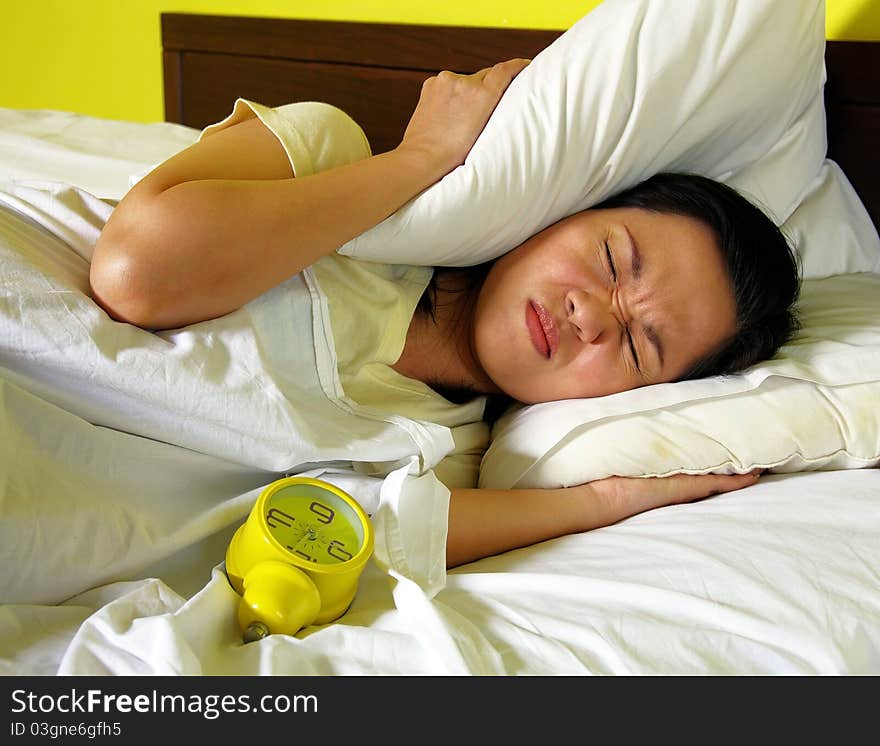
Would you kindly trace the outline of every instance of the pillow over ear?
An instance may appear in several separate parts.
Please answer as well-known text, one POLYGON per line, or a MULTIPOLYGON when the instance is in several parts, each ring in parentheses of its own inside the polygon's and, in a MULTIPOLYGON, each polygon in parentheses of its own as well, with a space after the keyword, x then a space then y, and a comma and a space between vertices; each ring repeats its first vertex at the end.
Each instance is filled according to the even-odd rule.
POLYGON ((826 153, 824 105, 824 1, 722 0, 665 3, 654 0, 606 0, 539 54, 511 84, 463 165, 411 201, 387 220, 345 245, 340 251, 366 259, 426 265, 473 265, 499 256, 545 227, 661 170, 690 171, 727 181, 762 205, 781 224, 789 217, 821 167, 826 153))

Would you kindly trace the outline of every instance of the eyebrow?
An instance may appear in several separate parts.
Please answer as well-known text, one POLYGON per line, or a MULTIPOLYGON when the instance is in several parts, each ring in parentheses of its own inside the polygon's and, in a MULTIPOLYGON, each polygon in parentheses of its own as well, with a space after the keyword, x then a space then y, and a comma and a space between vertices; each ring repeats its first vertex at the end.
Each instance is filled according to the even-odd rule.
MULTIPOLYGON (((631 232, 624 226, 629 239, 631 250, 631 273, 634 280, 638 281, 641 276, 643 267, 642 256, 637 244, 631 232)), ((642 327, 645 335, 653 346, 660 361, 661 369, 664 365, 664 350, 662 342, 659 335, 654 327, 645 323, 642 327)))
POLYGON ((641 275, 642 267, 642 257, 634 238, 629 230, 624 225, 624 228, 629 238, 631 249, 631 272, 634 279, 639 280, 641 275))

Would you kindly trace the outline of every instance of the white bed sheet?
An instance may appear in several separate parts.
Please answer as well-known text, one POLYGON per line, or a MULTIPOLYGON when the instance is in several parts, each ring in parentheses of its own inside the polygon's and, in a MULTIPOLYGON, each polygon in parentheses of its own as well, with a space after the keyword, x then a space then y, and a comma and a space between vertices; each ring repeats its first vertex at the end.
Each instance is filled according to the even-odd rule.
POLYGON ((2 672, 9 674, 375 675, 802 674, 876 674, 880 669, 880 599, 877 589, 880 470, 857 470, 774 476, 749 489, 692 505, 660 509, 611 527, 559 539, 477 562, 449 573, 446 588, 431 600, 411 581, 394 582, 370 564, 352 608, 338 623, 307 629, 295 638, 277 636, 243 647, 233 620, 237 600, 220 567, 208 568, 225 546, 226 534, 203 541, 185 559, 202 569, 203 587, 189 598, 158 578, 102 586, 55 606, 5 606, 0 613, 2 672))
MULTIPOLYGON (((247 646, 240 643, 234 615, 237 598, 221 572, 226 543, 267 479, 264 469, 94 425, 60 401, 40 397, 32 381, 4 379, 0 388, 3 483, 0 559, 3 599, 18 601, 0 606, 0 674, 601 674, 880 673, 880 469, 771 476, 751 488, 690 505, 663 508, 597 531, 570 536, 480 561, 448 573, 444 587, 416 582, 385 561, 369 563, 353 606, 340 621, 290 637, 274 636, 247 646)), ((0 180, 32 178, 68 181, 102 197, 119 198, 132 175, 196 139, 194 131, 175 126, 109 122, 60 112, 0 110, 0 180)), ((339 469, 330 475, 376 507, 383 499, 401 506, 433 496, 430 485, 402 478, 405 468, 382 480, 339 469)))

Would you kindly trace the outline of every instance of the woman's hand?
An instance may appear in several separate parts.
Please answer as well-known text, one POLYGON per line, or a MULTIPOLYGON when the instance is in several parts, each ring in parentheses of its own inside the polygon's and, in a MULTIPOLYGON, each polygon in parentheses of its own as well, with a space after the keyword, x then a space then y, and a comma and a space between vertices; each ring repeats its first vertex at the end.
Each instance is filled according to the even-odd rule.
POLYGON ((639 513, 663 506, 691 502, 717 494, 747 487, 758 481, 762 470, 757 470, 741 475, 692 475, 680 474, 657 478, 615 477, 594 481, 585 486, 593 491, 607 513, 607 522, 610 524, 639 513))
POLYGON ((424 81, 419 101, 410 119, 399 148, 421 154, 439 171, 438 179, 462 163, 481 132, 509 84, 530 62, 525 59, 511 59, 467 76, 445 71, 424 81))

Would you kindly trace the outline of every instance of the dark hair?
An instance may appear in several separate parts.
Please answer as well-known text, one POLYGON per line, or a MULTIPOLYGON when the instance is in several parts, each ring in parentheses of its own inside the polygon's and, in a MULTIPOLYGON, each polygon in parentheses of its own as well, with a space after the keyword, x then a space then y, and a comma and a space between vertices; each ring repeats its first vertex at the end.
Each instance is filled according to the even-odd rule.
POLYGON ((683 173, 660 173, 597 204, 595 208, 635 207, 656 212, 691 217, 707 225, 714 233, 726 267, 736 306, 736 332, 718 347, 697 361, 681 378, 688 379, 734 373, 774 356, 780 347, 788 341, 799 327, 795 306, 800 287, 800 274, 797 259, 785 236, 765 212, 729 186, 699 175, 683 173))

